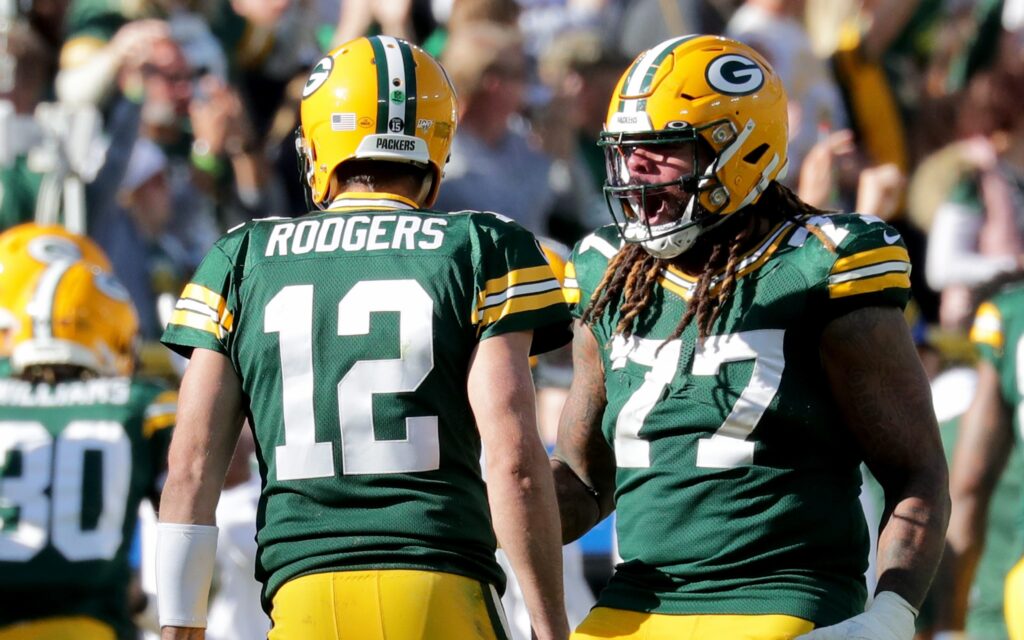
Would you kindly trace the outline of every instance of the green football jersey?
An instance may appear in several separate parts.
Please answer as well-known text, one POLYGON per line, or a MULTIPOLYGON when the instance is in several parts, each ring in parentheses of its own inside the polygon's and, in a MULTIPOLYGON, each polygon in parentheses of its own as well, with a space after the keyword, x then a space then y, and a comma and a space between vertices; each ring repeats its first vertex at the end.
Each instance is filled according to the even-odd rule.
POLYGON ((481 445, 466 389, 467 372, 475 347, 482 339, 514 331, 534 330, 533 351, 545 351, 568 342, 570 317, 561 289, 532 235, 507 219, 479 211, 448 214, 413 209, 411 201, 381 194, 351 194, 327 211, 292 220, 272 219, 250 222, 232 231, 214 246, 184 291, 162 340, 186 356, 196 347, 217 351, 231 358, 245 391, 263 482, 258 529, 257 577, 264 583, 264 607, 283 582, 300 575, 329 571, 398 568, 451 572, 502 586, 504 579, 494 559, 495 543, 480 465, 481 445))
MULTIPOLYGON (((1005 288, 979 307, 969 336, 980 358, 990 363, 999 374, 1002 401, 1012 410, 1012 422, 1016 444, 992 499, 986 535, 986 555, 997 555, 998 562, 980 563, 971 602, 972 608, 996 609, 992 614, 997 615, 1002 602, 1003 581, 1008 570, 1020 559, 1024 544, 1022 499, 1024 495, 1024 408, 1024 377, 1019 374, 1024 361, 1024 283, 1017 283, 1005 288), (989 544, 997 547, 990 552, 989 544)), ((968 623, 969 629, 973 629, 970 617, 968 623)))
POLYGON ((120 637, 132 637, 133 629, 126 603, 130 572, 127 555, 131 545, 141 499, 158 494, 166 466, 166 456, 176 408, 176 393, 153 383, 125 378, 109 378, 36 385, 17 378, 0 379, 0 601, 0 627, 24 620, 75 615, 91 616, 114 626, 120 637))
MULTIPOLYGON (((898 233, 876 218, 848 214, 809 218, 837 247, 831 250, 799 223, 782 222, 740 261, 735 290, 706 342, 698 343, 693 322, 678 339, 667 341, 685 311, 696 281, 671 267, 663 272, 650 304, 628 339, 614 333, 620 313, 609 310, 592 328, 602 353, 607 397, 602 431, 616 455, 617 531, 622 562, 599 599, 599 606, 674 614, 789 614, 826 626, 864 611, 868 538, 858 497, 861 480, 857 447, 844 426, 820 361, 819 340, 824 325, 843 313, 867 305, 903 306, 908 299, 910 263, 898 233)), ((565 290, 577 316, 585 309, 621 241, 616 227, 608 226, 577 243, 567 274, 565 290)))

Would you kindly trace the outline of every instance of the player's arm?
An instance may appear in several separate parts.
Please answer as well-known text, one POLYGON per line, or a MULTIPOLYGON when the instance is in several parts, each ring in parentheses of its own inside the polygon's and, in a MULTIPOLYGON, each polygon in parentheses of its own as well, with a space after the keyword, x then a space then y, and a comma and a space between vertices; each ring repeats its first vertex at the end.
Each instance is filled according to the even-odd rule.
POLYGON ((229 359, 219 352, 196 348, 182 380, 175 428, 169 452, 168 476, 161 496, 158 531, 157 588, 163 640, 204 637, 206 608, 216 546, 215 510, 228 464, 231 458, 243 419, 241 385, 229 359))
POLYGON ((564 605, 560 532, 555 497, 545 451, 537 430, 534 391, 528 358, 532 335, 531 330, 500 334, 483 340, 477 346, 470 364, 467 386, 468 396, 480 434, 486 462, 487 489, 496 535, 519 581, 536 636, 540 640, 568 637, 568 624, 564 605))
POLYGON ((983 548, 989 503, 997 483, 1005 467, 1013 442, 1011 411, 1002 398, 998 371, 990 362, 982 360, 977 366, 978 384, 971 404, 961 420, 951 468, 950 483, 952 510, 946 537, 946 546, 934 591, 936 595, 936 629, 963 629, 966 620, 968 594, 983 548))
POLYGON ((947 469, 931 401, 930 388, 900 309, 893 307, 861 307, 832 320, 823 331, 820 348, 824 368, 846 426, 858 444, 867 465, 883 487, 885 499, 877 552, 878 583, 874 601, 865 613, 843 623, 812 632, 808 638, 913 638, 915 616, 929 587, 943 549, 944 534, 949 515, 947 469), (864 635, 851 635, 855 627, 864 635))
POLYGON ((573 380, 560 418, 556 448, 551 462, 561 517, 563 542, 568 543, 577 539, 614 510, 615 461, 613 452, 601 432, 602 417, 607 403, 603 367, 597 342, 588 326, 578 321, 574 325, 573 352, 573 380))

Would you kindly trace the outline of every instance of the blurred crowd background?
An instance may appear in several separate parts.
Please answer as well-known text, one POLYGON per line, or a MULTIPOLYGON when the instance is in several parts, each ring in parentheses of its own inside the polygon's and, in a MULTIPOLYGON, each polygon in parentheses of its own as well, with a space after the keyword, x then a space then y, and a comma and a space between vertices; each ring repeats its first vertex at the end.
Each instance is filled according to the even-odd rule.
MULTIPOLYGON (((910 322, 929 373, 945 391, 935 394, 939 418, 959 416, 970 400, 972 352, 966 334, 977 303, 1000 282, 1019 277, 1024 259, 1024 0, 0 0, 0 231, 24 221, 59 222, 98 241, 131 294, 140 315, 143 372, 175 379, 175 364, 155 342, 182 286, 220 233, 251 218, 302 215, 307 209, 293 146, 302 89, 311 66, 331 47, 363 34, 384 33, 419 43, 446 65, 458 93, 461 119, 436 208, 500 211, 544 238, 556 254, 609 220, 603 195, 604 161, 596 142, 615 81, 636 54, 670 36, 696 32, 725 34, 751 44, 769 59, 785 83, 790 100, 790 168, 785 181, 812 205, 879 216, 903 232, 915 265, 910 322)), ((541 419, 549 438, 568 376, 556 366, 538 370, 542 404, 541 419)), ((607 575, 610 537, 606 526, 583 543, 583 570, 596 588, 607 575)), ((1008 523, 1002 548, 1010 559, 1019 558, 1022 526, 1008 523)), ((1024 500, 1019 481, 1007 488, 1010 504, 1024 500)), ((1011 474, 1024 477, 1019 455, 1011 474)))

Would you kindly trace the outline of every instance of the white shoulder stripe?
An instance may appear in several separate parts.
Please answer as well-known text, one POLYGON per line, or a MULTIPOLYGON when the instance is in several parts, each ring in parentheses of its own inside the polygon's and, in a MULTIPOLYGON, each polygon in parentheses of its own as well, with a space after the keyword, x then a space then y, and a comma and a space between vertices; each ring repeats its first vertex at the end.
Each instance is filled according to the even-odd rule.
POLYGON ((905 261, 889 261, 887 262, 874 264, 829 276, 828 280, 829 284, 836 284, 875 276, 887 273, 908 273, 912 270, 910 263, 905 261))
POLYGON ((616 247, 607 241, 595 235, 589 235, 581 241, 579 251, 580 254, 592 249, 596 250, 608 259, 612 259, 622 246, 616 247))

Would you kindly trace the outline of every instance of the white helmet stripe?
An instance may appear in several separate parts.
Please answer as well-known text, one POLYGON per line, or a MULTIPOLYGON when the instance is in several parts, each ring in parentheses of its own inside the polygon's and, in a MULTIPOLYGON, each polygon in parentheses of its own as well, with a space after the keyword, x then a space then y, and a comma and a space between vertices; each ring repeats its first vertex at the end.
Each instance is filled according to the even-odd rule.
POLYGON ((76 263, 72 260, 57 260, 49 265, 41 275, 34 293, 25 310, 32 319, 33 331, 33 338, 53 338, 52 316, 57 289, 62 278, 69 268, 76 263))
MULTIPOLYGON (((650 83, 649 73, 664 61, 667 53, 680 43, 695 36, 684 36, 668 40, 645 52, 635 64, 620 93, 626 95, 635 96, 646 91, 646 84, 650 83)), ((640 103, 640 99, 624 101, 620 111, 629 112, 637 112, 640 103)))
POLYGON ((403 133, 405 129, 407 83, 403 58, 401 48, 397 39, 390 36, 378 36, 383 46, 386 66, 385 75, 388 84, 386 88, 378 88, 379 99, 386 99, 388 107, 388 127, 387 132, 396 133, 403 133), (401 129, 393 131, 390 127, 395 120, 402 123, 401 129), (392 99, 392 92, 400 91, 403 97, 399 100, 392 99))

